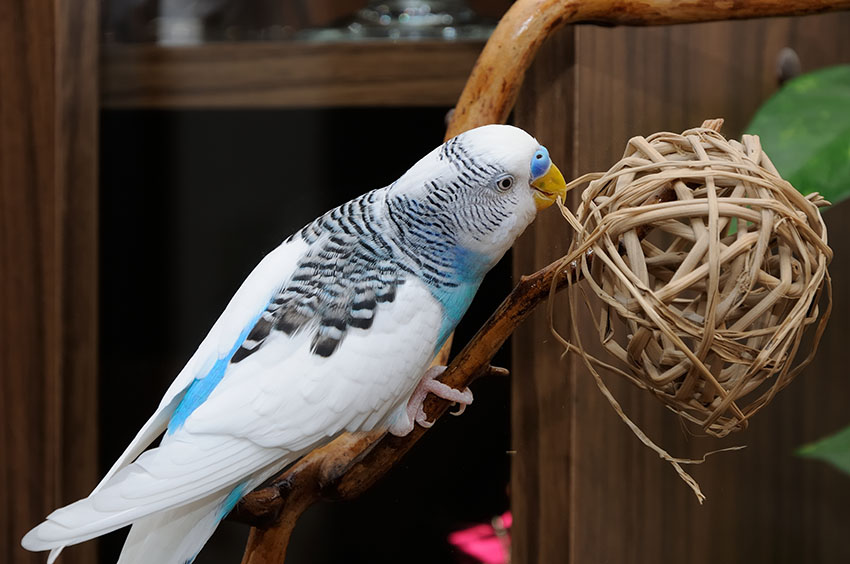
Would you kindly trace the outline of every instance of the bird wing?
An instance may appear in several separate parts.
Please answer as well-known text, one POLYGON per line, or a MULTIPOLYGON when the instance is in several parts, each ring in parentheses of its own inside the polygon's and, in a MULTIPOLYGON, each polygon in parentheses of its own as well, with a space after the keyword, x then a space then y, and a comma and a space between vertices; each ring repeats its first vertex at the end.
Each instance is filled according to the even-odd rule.
POLYGON ((282 244, 266 256, 244 281, 204 340, 167 390, 158 407, 92 493, 101 489, 116 473, 134 460, 164 431, 188 389, 196 380, 203 379, 217 363, 224 359, 234 346, 240 335, 256 320, 257 316, 269 302, 270 298, 291 275, 298 260, 306 252, 307 244, 294 238, 282 244))
POLYGON ((424 282, 411 275, 409 268, 394 255, 392 245, 382 237, 372 205, 377 197, 374 191, 327 213, 268 255, 244 282, 204 341, 167 391, 157 410, 89 497, 57 511, 24 538, 27 548, 47 548, 100 535, 150 514, 189 503, 218 490, 237 487, 239 482, 270 472, 346 430, 369 429, 386 422, 404 404, 432 358, 444 318, 443 309, 424 282), (167 432, 159 448, 142 452, 163 430, 167 432))
POLYGON ((342 344, 328 357, 315 353, 310 333, 298 333, 292 337, 278 331, 269 337, 261 350, 229 368, 228 375, 186 421, 180 430, 193 435, 227 434, 241 437, 269 448, 285 445, 288 449, 301 450, 316 446, 343 431, 369 430, 386 421, 408 398, 433 357, 444 318, 443 309, 423 282, 411 276, 400 287, 393 303, 381 304, 370 329, 350 328, 342 344))
POLYGON ((150 515, 202 499, 214 493, 238 490, 241 497, 243 484, 254 484, 345 430, 370 429, 389 420, 406 401, 434 353, 435 343, 443 320, 442 309, 423 283, 413 278, 401 286, 396 302, 383 306, 371 329, 354 329, 332 355, 324 358, 313 350, 310 333, 296 333, 293 337, 276 331, 256 354, 228 367, 227 374, 205 400, 192 411, 181 426, 166 436, 159 447, 142 453, 134 462, 119 469, 87 498, 56 511, 24 538, 22 545, 31 550, 42 550, 90 539, 150 515))
MULTIPOLYGON (((272 296, 292 274, 298 261, 309 247, 301 238, 291 238, 267 255, 247 277, 196 351, 169 387, 156 410, 88 497, 52 513, 44 523, 29 533, 22 542, 37 550, 85 540, 127 524, 142 515, 159 510, 160 505, 153 502, 136 507, 115 505, 116 500, 130 501, 133 497, 123 497, 123 492, 139 483, 142 491, 146 479, 152 479, 154 475, 145 472, 146 465, 157 469, 157 475, 166 476, 161 470, 161 463, 153 464, 158 456, 162 462, 171 456, 162 447, 143 452, 165 430, 189 390, 210 375, 212 368, 230 355, 247 328, 252 327, 272 296), (112 510, 105 511, 96 504, 112 505, 112 510), (46 539, 64 539, 66 543, 50 542, 46 539), (72 521, 79 527, 73 528, 72 521)), ((239 471, 255 470, 260 460, 277 460, 286 453, 270 453, 261 448, 251 457, 244 457, 237 463, 229 459, 234 450, 245 446, 244 441, 234 440, 233 444, 219 440, 215 444, 220 466, 239 471)), ((210 476, 210 481, 202 487, 214 487, 218 480, 227 477, 216 474, 216 460, 198 456, 198 463, 208 465, 196 467, 184 465, 181 471, 187 482, 201 483, 195 476, 200 473, 210 476)), ((175 466, 173 478, 162 480, 163 487, 181 489, 179 466, 175 466)), ((174 496, 167 504, 172 507, 182 497, 174 496)), ((50 556, 55 559, 60 549, 56 548, 50 556)), ((184 444, 179 440, 164 443, 184 444)), ((190 449, 183 454, 189 456, 190 449)))
POLYGON ((226 438, 219 436, 193 437, 189 441, 174 437, 160 447, 144 452, 136 461, 117 471, 99 491, 85 498, 51 513, 46 520, 23 538, 22 545, 29 550, 45 550, 90 539, 124 526, 148 515, 182 505, 220 491, 226 491, 243 481, 248 480, 260 469, 286 458, 286 452, 279 449, 268 449, 239 438, 226 438))

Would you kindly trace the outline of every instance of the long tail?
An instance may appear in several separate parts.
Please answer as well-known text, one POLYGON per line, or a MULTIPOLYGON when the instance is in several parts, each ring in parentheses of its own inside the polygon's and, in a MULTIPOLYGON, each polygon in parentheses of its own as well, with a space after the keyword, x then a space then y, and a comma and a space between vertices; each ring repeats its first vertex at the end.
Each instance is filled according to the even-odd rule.
POLYGON ((51 550, 49 562, 53 561, 64 546, 79 543, 133 523, 133 527, 121 557, 121 563, 183 564, 193 558, 213 532, 221 518, 228 513, 241 497, 260 483, 289 458, 285 453, 234 437, 227 440, 212 436, 206 441, 197 438, 191 442, 172 440, 156 449, 145 452, 133 463, 119 471, 88 497, 51 513, 45 521, 24 536, 21 545, 31 551, 51 550))
MULTIPOLYGON (((255 487, 261 480, 254 478, 239 485, 225 489, 184 505, 155 513, 137 520, 133 524, 121 552, 118 564, 184 564, 194 559, 214 532, 220 522, 236 504, 241 497, 255 487)), ((50 564, 58 557, 64 547, 60 546, 52 549, 48 560, 50 564)), ((75 544, 78 539, 69 539, 67 544, 75 544)))
MULTIPOLYGON (((222 518, 230 511, 242 495, 247 492, 254 482, 220 491, 198 500, 169 510, 161 511, 135 521, 122 549, 118 564, 184 564, 194 559, 214 532, 222 518)), ((59 546, 51 550, 47 564, 53 564, 65 546, 59 546)), ((76 544, 77 539, 68 539, 68 544, 76 544)))
POLYGON ((118 564, 182 564, 192 561, 213 533, 222 518, 229 512, 233 504, 229 502, 231 492, 223 491, 183 506, 146 517, 135 522, 132 527, 122 550, 118 564))

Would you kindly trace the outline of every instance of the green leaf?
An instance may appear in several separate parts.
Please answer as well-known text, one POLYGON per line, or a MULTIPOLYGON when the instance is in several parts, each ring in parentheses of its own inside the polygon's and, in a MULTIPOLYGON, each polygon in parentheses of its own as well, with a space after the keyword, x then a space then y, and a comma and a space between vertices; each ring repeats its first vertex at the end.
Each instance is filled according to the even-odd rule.
POLYGON ((850 64, 828 68, 799 76, 785 85, 758 110, 746 131, 760 136, 763 148, 782 176, 803 193, 819 192, 830 202, 835 203, 850 196, 850 64))
POLYGON ((850 474, 850 425, 848 427, 834 434, 802 447, 798 449, 797 454, 804 457, 817 459, 826 461, 845 473, 850 474))

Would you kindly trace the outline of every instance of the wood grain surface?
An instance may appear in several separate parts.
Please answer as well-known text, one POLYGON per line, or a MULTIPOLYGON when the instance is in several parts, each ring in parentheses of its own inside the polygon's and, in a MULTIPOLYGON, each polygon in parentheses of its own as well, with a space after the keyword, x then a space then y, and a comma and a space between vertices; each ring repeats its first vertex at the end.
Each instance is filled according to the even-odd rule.
POLYGON ((318 44, 297 42, 215 43, 189 47, 165 47, 153 45, 106 45, 103 52, 101 94, 103 107, 110 108, 323 107, 332 106, 452 106, 456 101, 483 45, 477 42, 379 42, 318 44))
MULTIPOLYGON (((514 338, 513 401, 514 460, 512 478, 514 563, 660 562, 713 563, 717 562, 828 563, 850 561, 846 534, 850 527, 850 479, 825 465, 792 456, 796 447, 850 424, 850 383, 844 369, 850 276, 849 207, 844 203, 826 214, 836 258, 832 263, 835 309, 815 363, 752 420, 749 430, 721 440, 687 436, 676 417, 650 396, 611 375, 606 381, 626 412, 658 443, 677 456, 698 456, 707 451, 736 444, 748 444, 744 451, 719 454, 692 470, 708 498, 702 507, 669 466, 631 435, 575 358, 559 359, 561 348, 551 339, 546 311, 538 312, 514 338)), ((780 49, 789 45, 798 52, 804 71, 850 60, 850 13, 797 18, 703 24, 657 28, 568 27, 547 43, 531 68, 515 111, 516 124, 528 128, 548 147, 567 176, 608 168, 619 159, 629 137, 659 131, 682 131, 712 117, 726 117, 725 136, 738 137, 756 109, 776 88, 775 62, 780 49)), ((553 212, 539 219, 514 250, 516 275, 563 255, 569 235, 567 225, 553 212)), ((568 322, 562 301, 556 304, 558 326, 568 322)), ((581 326, 593 335, 589 319, 582 313, 581 326)))
MULTIPOLYGON (((27 553, 19 545, 22 535, 55 508, 86 494, 97 479, 96 426, 97 297, 96 180, 97 146, 97 31, 98 3, 93 0, 4 0, 0 5, 0 312, 0 481, 0 561, 12 563, 44 562, 44 555, 27 553)), ((97 547, 90 543, 68 551, 64 563, 93 562, 97 547)))

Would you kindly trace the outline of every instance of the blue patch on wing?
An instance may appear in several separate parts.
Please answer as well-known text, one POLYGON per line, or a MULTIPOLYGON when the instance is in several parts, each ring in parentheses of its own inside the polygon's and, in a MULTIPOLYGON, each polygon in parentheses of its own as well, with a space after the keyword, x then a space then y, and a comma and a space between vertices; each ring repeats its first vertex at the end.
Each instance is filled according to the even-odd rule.
POLYGON ((238 502, 243 496, 246 486, 246 482, 242 482, 235 487, 228 495, 221 506, 218 517, 219 521, 228 515, 238 502))
POLYGON ((531 177, 532 181, 544 175, 549 169, 551 165, 551 161, 548 150, 541 145, 535 153, 531 163, 531 177))
POLYGON ((237 338, 236 342, 226 356, 217 360, 208 373, 203 377, 194 379, 172 415, 167 428, 166 434, 172 434, 183 425, 192 412, 206 400, 223 377, 232 357, 245 340, 259 318, 259 314, 248 325, 237 338))

